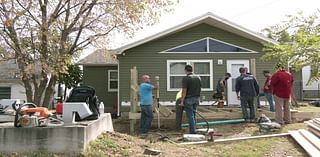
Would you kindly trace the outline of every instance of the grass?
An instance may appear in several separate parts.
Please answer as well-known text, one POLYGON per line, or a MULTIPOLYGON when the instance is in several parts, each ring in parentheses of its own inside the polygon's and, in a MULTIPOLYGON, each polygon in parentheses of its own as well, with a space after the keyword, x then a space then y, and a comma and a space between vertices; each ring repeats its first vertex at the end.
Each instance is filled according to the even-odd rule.
POLYGON ((299 106, 301 107, 295 108, 295 109, 302 112, 320 112, 320 107, 316 107, 311 105, 309 105, 305 103, 304 104, 303 102, 304 106, 299 106))
POLYGON ((113 156, 129 156, 129 151, 126 147, 122 147, 118 144, 114 140, 110 139, 103 135, 102 135, 97 138, 99 139, 90 142, 88 147, 86 151, 82 154, 85 156, 96 157, 113 156))

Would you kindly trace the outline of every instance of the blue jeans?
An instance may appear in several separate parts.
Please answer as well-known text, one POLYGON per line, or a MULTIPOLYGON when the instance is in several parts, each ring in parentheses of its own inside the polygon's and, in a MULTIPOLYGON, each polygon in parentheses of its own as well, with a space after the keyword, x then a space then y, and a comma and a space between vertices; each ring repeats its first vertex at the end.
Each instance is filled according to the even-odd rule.
POLYGON ((265 96, 268 102, 270 107, 270 111, 275 112, 274 102, 273 101, 273 97, 272 93, 259 93, 258 97, 257 98, 257 105, 260 106, 260 98, 261 96, 265 96))
POLYGON ((199 105, 200 97, 187 97, 186 99, 185 97, 184 104, 184 109, 185 109, 189 124, 189 133, 192 134, 196 134, 196 116, 197 106, 199 105))
POLYGON ((140 128, 140 132, 143 133, 148 133, 149 128, 150 129, 153 118, 153 109, 152 105, 141 105, 140 108, 141 106, 141 111, 140 128))
POLYGON ((251 119, 249 120, 254 120, 255 118, 255 113, 256 111, 254 103, 254 97, 250 96, 240 96, 241 108, 242 108, 243 118, 246 120, 251 119), (250 113, 248 114, 247 108, 249 108, 250 113))

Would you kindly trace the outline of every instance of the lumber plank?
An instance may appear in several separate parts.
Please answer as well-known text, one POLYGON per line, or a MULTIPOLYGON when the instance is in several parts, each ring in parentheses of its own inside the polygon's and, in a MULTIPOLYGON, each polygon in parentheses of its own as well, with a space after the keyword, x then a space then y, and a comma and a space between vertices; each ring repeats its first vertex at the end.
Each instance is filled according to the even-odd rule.
POLYGON ((264 138, 279 137, 288 136, 291 134, 287 133, 282 133, 278 134, 264 135, 258 136, 242 137, 233 138, 229 139, 218 139, 214 140, 214 143, 232 142, 233 141, 246 140, 257 139, 264 138))
POLYGON ((316 124, 311 123, 313 122, 308 121, 304 122, 310 127, 314 129, 319 132, 320 132, 320 128, 317 126, 316 125, 316 124))
POLYGON ((320 155, 320 151, 315 147, 306 139, 301 135, 299 131, 289 131, 290 134, 295 140, 309 155, 313 157, 319 157, 320 155))
POLYGON ((320 119, 318 118, 314 118, 316 119, 312 119, 313 121, 319 124, 320 124, 320 119))
POLYGON ((304 129, 299 129, 300 134, 306 138, 310 143, 320 151, 320 139, 310 132, 304 129))
POLYGON ((179 143, 179 145, 186 145, 199 144, 204 144, 209 142, 207 141, 196 141, 194 142, 187 142, 179 143))
POLYGON ((313 119, 312 122, 314 124, 320 126, 320 121, 318 121, 315 119, 313 119))
POLYGON ((315 135, 319 137, 320 137, 320 132, 315 130, 316 129, 314 129, 310 127, 308 127, 308 130, 314 134, 315 135))

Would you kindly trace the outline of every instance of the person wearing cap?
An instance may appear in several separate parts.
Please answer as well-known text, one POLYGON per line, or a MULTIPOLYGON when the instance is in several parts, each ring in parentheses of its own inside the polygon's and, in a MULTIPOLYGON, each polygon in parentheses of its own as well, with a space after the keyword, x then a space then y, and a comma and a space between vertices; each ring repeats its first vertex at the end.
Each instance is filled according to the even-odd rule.
POLYGON ((278 68, 278 71, 272 75, 274 76, 271 77, 271 82, 270 83, 272 87, 273 91, 273 94, 275 102, 275 120, 280 124, 290 124, 291 122, 291 116, 289 104, 289 100, 291 95, 293 82, 293 77, 289 72, 285 70, 284 66, 281 64, 277 64, 276 68, 278 68))
POLYGON ((150 79, 149 75, 143 75, 142 77, 143 83, 140 84, 139 92, 140 98, 141 117, 140 120, 140 132, 142 136, 146 136, 151 126, 151 125, 153 118, 153 103, 152 90, 155 89, 160 88, 154 86, 150 83, 150 79))
POLYGON ((188 120, 189 126, 189 133, 192 134, 196 134, 196 115, 197 107, 200 103, 201 82, 201 81, 200 77, 193 74, 193 69, 191 65, 186 65, 184 71, 185 69, 186 76, 183 77, 182 82, 182 87, 181 106, 184 106, 188 120))

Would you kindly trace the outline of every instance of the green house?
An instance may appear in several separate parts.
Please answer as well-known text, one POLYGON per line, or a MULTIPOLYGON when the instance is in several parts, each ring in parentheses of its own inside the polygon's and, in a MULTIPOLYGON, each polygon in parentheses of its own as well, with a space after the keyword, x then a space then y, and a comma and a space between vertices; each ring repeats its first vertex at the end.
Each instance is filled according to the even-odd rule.
MULTIPOLYGON (((175 105, 175 96, 181 87, 181 80, 184 75, 184 65, 191 64, 194 68, 194 73, 200 76, 202 81, 201 105, 210 105, 214 102, 211 96, 219 79, 227 72, 232 73, 232 79, 228 79, 226 105, 235 105, 240 104, 235 95, 234 84, 235 79, 239 74, 238 69, 243 66, 248 67, 249 71, 255 75, 260 85, 264 84, 263 70, 267 70, 274 71, 273 66, 275 62, 265 62, 260 59, 265 53, 262 51, 264 43, 271 43, 276 44, 276 42, 260 34, 251 31, 211 13, 206 14, 154 35, 124 46, 116 50, 117 56, 117 64, 84 65, 84 83, 91 85, 105 92, 101 95, 107 107, 111 108, 116 102, 119 108, 118 112, 124 112, 129 111, 130 101, 130 69, 136 67, 138 71, 139 80, 142 75, 147 74, 151 76, 151 81, 155 83, 155 76, 160 76, 160 104, 165 105, 175 105), (117 92, 111 93, 108 89, 108 85, 110 81, 109 72, 111 70, 118 73, 117 78, 118 79, 117 92), (114 98, 117 93, 117 100, 114 98)), ((108 55, 112 56, 109 51, 108 55)))

